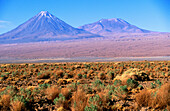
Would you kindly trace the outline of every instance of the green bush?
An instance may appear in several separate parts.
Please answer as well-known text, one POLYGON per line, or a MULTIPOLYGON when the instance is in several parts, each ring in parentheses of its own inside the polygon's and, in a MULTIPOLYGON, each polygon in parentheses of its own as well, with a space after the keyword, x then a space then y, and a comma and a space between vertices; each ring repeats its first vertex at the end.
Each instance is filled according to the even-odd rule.
POLYGON ((127 89, 127 85, 123 85, 125 86, 121 86, 115 87, 115 88, 113 92, 113 94, 116 98, 117 100, 122 99, 120 100, 125 100, 127 96, 128 90, 127 89))
POLYGON ((84 110, 87 111, 96 111, 100 108, 97 107, 100 107, 102 103, 102 101, 100 99, 99 95, 96 94, 94 97, 90 97, 88 101, 89 105, 90 106, 86 106, 84 110))
POLYGON ((82 78, 82 74, 77 74, 78 78, 82 78))
POLYGON ((114 75, 114 72, 111 72, 111 71, 107 73, 107 76, 110 78, 108 79, 113 79, 114 75))
POLYGON ((102 85, 103 85, 103 83, 98 79, 96 80, 91 84, 94 84, 92 85, 96 87, 102 85))
POLYGON ((51 86, 49 85, 51 84, 45 83, 41 84, 39 86, 40 89, 45 89, 51 86))
POLYGON ((123 84, 122 83, 122 81, 120 80, 115 80, 114 83, 115 86, 123 84))
POLYGON ((60 92, 59 97, 56 97, 53 102, 55 103, 53 104, 59 104, 65 102, 66 98, 65 100, 65 96, 63 96, 60 92))
POLYGON ((87 74, 85 74, 84 73, 83 78, 87 78, 87 74))
POLYGON ((128 87, 135 88, 139 85, 137 81, 132 79, 128 79, 126 82, 128 87))
POLYGON ((97 111, 97 109, 98 109, 96 105, 91 104, 90 106, 86 106, 84 110, 87 111, 97 111))

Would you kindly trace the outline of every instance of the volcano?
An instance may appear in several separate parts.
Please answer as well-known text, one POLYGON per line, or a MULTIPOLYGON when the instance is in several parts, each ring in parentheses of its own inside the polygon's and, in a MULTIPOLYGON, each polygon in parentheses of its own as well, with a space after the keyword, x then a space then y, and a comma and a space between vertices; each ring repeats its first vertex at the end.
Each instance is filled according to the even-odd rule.
POLYGON ((122 19, 118 18, 114 18, 110 19, 102 19, 96 22, 84 25, 79 27, 79 29, 82 29, 88 31, 92 33, 103 35, 108 35, 116 33, 149 33, 152 31, 142 29, 136 26, 132 25, 126 21, 122 19))
POLYGON ((14 43, 33 42, 46 41, 63 40, 68 40, 85 38, 89 38, 99 36, 91 33, 82 29, 75 28, 66 23, 48 12, 49 11, 42 11, 27 21, 16 28, 8 32, 1 35, 0 36, 0 43, 14 43))

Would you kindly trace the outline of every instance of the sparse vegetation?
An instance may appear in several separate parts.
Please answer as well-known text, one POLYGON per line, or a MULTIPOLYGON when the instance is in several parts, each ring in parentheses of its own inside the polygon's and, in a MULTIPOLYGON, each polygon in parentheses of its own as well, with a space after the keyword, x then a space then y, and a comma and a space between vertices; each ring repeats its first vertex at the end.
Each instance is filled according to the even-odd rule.
POLYGON ((149 110, 170 110, 170 85, 169 81, 170 73, 170 62, 166 61, 148 62, 150 61, 144 61, 140 62, 122 62, 90 63, 74 63, 32 64, 0 64, 0 110, 24 111, 25 110, 59 110, 86 111, 125 110, 138 110, 145 109, 149 108, 149 110))

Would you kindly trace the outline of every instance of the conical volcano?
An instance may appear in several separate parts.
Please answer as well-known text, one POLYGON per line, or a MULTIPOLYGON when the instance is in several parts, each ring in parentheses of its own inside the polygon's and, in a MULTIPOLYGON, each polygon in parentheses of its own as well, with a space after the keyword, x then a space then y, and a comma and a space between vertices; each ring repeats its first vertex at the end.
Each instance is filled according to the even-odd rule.
POLYGON ((61 40, 66 40, 84 38, 91 37, 96 36, 96 35, 86 31, 82 29, 78 29, 71 26, 58 18, 51 14, 47 11, 42 11, 27 21, 16 28, 4 34, 0 35, 0 43, 13 43, 32 42, 42 41, 61 40))

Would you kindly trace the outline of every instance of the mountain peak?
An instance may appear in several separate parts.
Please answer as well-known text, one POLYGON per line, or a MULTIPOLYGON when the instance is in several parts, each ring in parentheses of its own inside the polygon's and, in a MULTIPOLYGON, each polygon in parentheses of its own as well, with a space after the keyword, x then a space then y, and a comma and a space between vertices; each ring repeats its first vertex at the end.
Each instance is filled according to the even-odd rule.
POLYGON ((41 11, 40 14, 44 15, 50 12, 46 11, 41 11))
POLYGON ((113 18, 111 19, 102 19, 96 22, 84 25, 85 26, 80 26, 79 28, 90 32, 93 33, 103 35, 107 35, 115 33, 146 33, 151 32, 147 30, 141 29, 133 25, 132 25, 126 21, 120 18, 113 18))
POLYGON ((41 11, 38 15, 40 16, 51 17, 53 16, 47 11, 41 11))
POLYGON ((114 23, 118 22, 126 24, 130 24, 124 20, 120 18, 113 18, 109 19, 102 19, 97 22, 103 23, 101 22, 116 22, 114 23))

